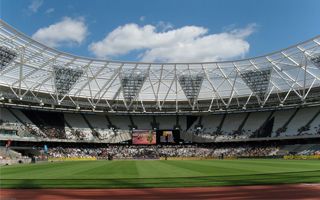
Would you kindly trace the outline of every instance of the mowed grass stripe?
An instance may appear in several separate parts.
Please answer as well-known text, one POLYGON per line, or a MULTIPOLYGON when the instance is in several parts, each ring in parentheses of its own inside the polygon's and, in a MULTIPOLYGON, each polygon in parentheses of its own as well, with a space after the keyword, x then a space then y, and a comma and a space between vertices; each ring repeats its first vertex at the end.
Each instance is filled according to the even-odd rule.
POLYGON ((80 162, 49 163, 48 165, 21 165, 17 168, 8 168, 5 174, 3 174, 3 179, 12 176, 19 176, 19 178, 74 178, 87 176, 84 178, 112 178, 145 177, 156 177, 193 176, 197 176, 232 174, 232 172, 238 172, 235 174, 241 174, 243 167, 246 172, 250 171, 251 172, 256 171, 265 173, 271 172, 275 172, 294 169, 296 171, 318 169, 318 166, 306 167, 306 165, 300 162, 294 162, 286 161, 286 163, 281 163, 281 160, 272 161, 267 163, 263 160, 256 161, 248 160, 243 161, 237 160, 236 162, 224 160, 220 161, 213 160, 209 161, 139 161, 130 160, 126 161, 117 161, 107 162, 103 161, 93 162, 92 161, 80 162), (23 170, 17 170, 22 166, 27 168, 28 174, 23 170), (139 173, 137 170, 137 164, 139 167, 139 173))
POLYGON ((302 171, 319 170, 319 166, 320 164, 319 160, 292 160, 272 159, 243 159, 245 160, 240 159, 234 164, 242 164, 246 165, 251 168, 258 169, 262 172, 268 171, 277 173, 278 172, 289 172, 302 171))
POLYGON ((210 175, 222 175, 226 174, 227 175, 234 174, 236 175, 241 174, 245 174, 260 173, 263 171, 260 167, 256 168, 251 165, 253 164, 244 163, 240 163, 228 160, 219 160, 219 162, 215 162, 215 160, 208 160, 201 162, 199 162, 192 160, 188 161, 185 162, 188 163, 192 163, 192 164, 208 166, 208 170, 207 174, 210 175))
POLYGON ((4 166, 0 167, 0 187, 5 188, 125 188, 148 187, 176 187, 199 186, 234 185, 269 184, 298 183, 300 182, 309 183, 320 182, 320 161, 308 161, 264 160, 207 160, 199 161, 189 160, 183 161, 165 160, 135 160, 113 161, 83 161, 65 162, 34 164, 28 164, 12 166, 4 166))
POLYGON ((185 172, 179 168, 170 166, 160 161, 149 160, 144 162, 138 161, 136 161, 136 165, 139 172, 140 178, 151 178, 170 177, 174 177, 181 176, 185 175, 185 172))
POLYGON ((84 161, 82 162, 78 161, 74 162, 69 161, 69 162, 46 163, 46 164, 43 163, 39 164, 31 164, 19 165, 17 168, 16 165, 12 166, 12 169, 10 165, 7 169, 6 167, 0 168, 1 169, 0 173, 2 179, 8 178, 29 179, 39 179, 44 178, 42 179, 59 178, 65 178, 79 171, 84 171, 96 166, 100 164, 101 163, 97 162, 93 165, 94 164, 90 161, 84 161))
MULTIPOLYGON (((166 164, 180 168, 183 170, 194 172, 192 173, 188 173, 187 176, 195 176, 192 174, 199 174, 196 176, 208 176, 220 174, 222 175, 225 174, 232 174, 234 173, 239 174, 237 173, 239 172, 235 171, 214 165, 214 162, 213 162, 208 165, 206 165, 202 164, 208 161, 184 161, 182 162, 177 160, 175 161, 169 160, 171 161, 164 161, 166 164)), ((220 161, 219 161, 217 162, 222 162, 220 161)))
POLYGON ((257 174, 263 173, 267 173, 290 172, 301 171, 305 169, 308 171, 311 170, 317 170, 319 166, 314 164, 309 165, 309 167, 304 167, 307 165, 302 162, 304 161, 298 161, 292 162, 292 160, 286 160, 272 159, 274 160, 259 159, 257 160, 248 159, 244 160, 237 160, 236 162, 233 160, 223 160, 220 162, 215 162, 211 160, 206 162, 202 162, 201 164, 208 165, 213 165, 227 169, 235 170, 239 172, 239 174, 244 174, 259 173, 257 174))
POLYGON ((207 175, 207 171, 203 169, 204 170, 200 170, 189 165, 185 164, 185 162, 173 161, 159 161, 164 165, 165 165, 173 171, 166 171, 170 174, 171 172, 171 177, 173 177, 173 174, 176 174, 176 177, 186 177, 201 176, 205 176, 207 175))
POLYGON ((181 187, 204 186, 214 186, 237 185, 281 184, 288 183, 319 183, 319 172, 311 172, 299 173, 295 172, 296 173, 275 173, 270 175, 266 174, 258 175, 224 176, 213 177, 195 177, 191 178, 187 177, 165 178, 127 179, 101 179, 75 180, 71 179, 63 180, 56 179, 48 180, 43 179, 29 180, 6 180, 2 182, 1 187, 4 188, 132 188, 155 187, 181 187))

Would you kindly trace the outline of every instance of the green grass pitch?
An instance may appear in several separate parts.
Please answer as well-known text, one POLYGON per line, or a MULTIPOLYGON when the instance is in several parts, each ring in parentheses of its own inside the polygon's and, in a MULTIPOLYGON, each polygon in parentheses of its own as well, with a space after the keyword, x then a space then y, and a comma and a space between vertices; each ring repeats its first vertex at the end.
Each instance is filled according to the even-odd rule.
POLYGON ((153 187, 181 187, 204 186, 246 185, 273 184, 298 183, 320 183, 320 161, 316 160, 292 160, 270 159, 239 159, 237 160, 151 160, 93 161, 75 161, 33 164, 26 164, 0 167, 0 187, 3 188, 130 188, 153 187))

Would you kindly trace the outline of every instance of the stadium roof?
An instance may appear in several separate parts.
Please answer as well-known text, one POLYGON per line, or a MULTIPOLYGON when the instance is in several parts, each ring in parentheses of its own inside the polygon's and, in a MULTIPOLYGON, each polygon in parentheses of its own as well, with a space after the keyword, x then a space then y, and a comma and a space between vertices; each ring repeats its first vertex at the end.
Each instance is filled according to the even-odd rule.
POLYGON ((247 104, 252 99, 256 99, 259 105, 263 105, 267 102, 270 95, 287 93, 284 97, 279 97, 279 102, 284 102, 289 95, 293 94, 303 101, 307 98, 310 90, 320 86, 320 35, 304 42, 270 54, 258 57, 240 60, 220 62, 186 63, 155 63, 127 62, 104 60, 100 60, 93 58, 86 58, 68 54, 48 47, 19 32, 0 19, 0 84, 2 88, 7 88, 7 92, 21 100, 27 97, 31 97, 42 103, 39 94, 47 94, 53 103, 59 105, 65 101, 73 102, 74 106, 78 106, 77 99, 85 99, 94 108, 102 102, 112 110, 111 102, 122 102, 128 111, 133 103, 140 103, 144 110, 144 102, 151 102, 160 110, 167 102, 175 104, 178 111, 180 102, 186 102, 194 111, 199 101, 210 101, 209 111, 214 104, 218 104, 227 108, 234 99, 247 98, 247 104))

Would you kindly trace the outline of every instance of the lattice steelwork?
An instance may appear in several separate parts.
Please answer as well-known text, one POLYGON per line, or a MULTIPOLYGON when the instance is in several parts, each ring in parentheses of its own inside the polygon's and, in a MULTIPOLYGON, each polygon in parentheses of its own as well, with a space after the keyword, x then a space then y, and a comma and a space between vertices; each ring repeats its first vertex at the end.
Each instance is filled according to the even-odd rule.
POLYGON ((17 53, 15 51, 11 50, 8 48, 4 46, 0 46, 0 71, 2 70, 8 65, 17 57, 17 53))
POLYGON ((179 82, 184 92, 184 93, 188 99, 193 105, 196 100, 197 100, 204 78, 203 74, 198 74, 194 75, 183 75, 179 76, 179 82))
POLYGON ((249 71, 241 73, 241 76, 244 81, 247 85, 260 99, 260 100, 264 100, 266 92, 268 91, 268 89, 270 81, 271 71, 270 69, 265 69, 267 70, 255 71, 249 71))
POLYGON ((126 74, 121 77, 121 85, 123 93, 124 98, 127 102, 131 102, 136 99, 136 98, 140 91, 146 79, 146 75, 144 74, 132 74, 126 75, 126 74))
POLYGON ((274 106, 295 106, 301 103, 308 104, 320 103, 320 69, 319 65, 320 41, 320 35, 285 49, 265 55, 246 59, 218 62, 198 62, 186 63, 182 60, 174 63, 156 63, 130 62, 106 60, 101 60, 93 58, 86 58, 64 53, 37 42, 18 31, 0 19, 0 47, 6 47, 11 50, 15 50, 18 55, 19 59, 1 61, 0 80, 0 90, 3 94, 4 99, 16 100, 17 104, 40 105, 72 109, 80 108, 85 110, 126 112, 131 110, 137 112, 187 112, 191 111, 212 112, 219 112, 225 110, 236 110, 260 108, 263 103, 264 109, 274 106), (51 67, 56 65, 63 66, 58 68, 51 67), (251 96, 257 96, 258 101, 251 96), (142 72, 139 76, 136 72, 142 72), (78 71, 73 69, 83 69, 78 71))
POLYGON ((83 72, 83 71, 78 69, 74 69, 58 66, 54 66, 55 82, 55 84, 56 90, 59 95, 64 95, 68 93, 72 87, 79 79, 82 76, 83 72))
POLYGON ((319 68, 320 68, 320 53, 318 54, 316 54, 312 56, 310 60, 313 64, 319 68))

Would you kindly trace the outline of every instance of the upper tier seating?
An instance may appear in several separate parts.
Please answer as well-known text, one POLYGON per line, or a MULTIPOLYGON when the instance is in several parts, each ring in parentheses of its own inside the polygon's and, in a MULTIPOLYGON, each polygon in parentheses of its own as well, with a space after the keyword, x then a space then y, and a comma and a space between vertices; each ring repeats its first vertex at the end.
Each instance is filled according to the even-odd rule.
POLYGON ((7 108, 0 108, 0 125, 2 137, 23 137, 28 136, 57 139, 84 140, 90 141, 99 140, 106 142, 114 143, 127 141, 131 139, 130 131, 133 127, 139 130, 150 130, 154 125, 161 130, 172 130, 178 125, 181 134, 180 137, 186 141, 195 142, 213 142, 229 140, 240 140, 252 138, 306 136, 313 135, 320 135, 320 107, 309 107, 305 108, 259 112, 250 113, 246 112, 241 113, 213 114, 194 116, 158 115, 160 116, 144 115, 116 115, 94 114, 68 113, 57 113, 38 111, 30 111, 7 108), (12 133, 18 133, 10 136, 6 135, 4 130, 12 130, 12 133), (63 131, 61 133, 58 129, 63 131))

